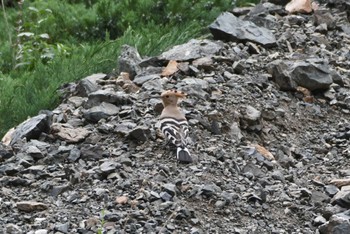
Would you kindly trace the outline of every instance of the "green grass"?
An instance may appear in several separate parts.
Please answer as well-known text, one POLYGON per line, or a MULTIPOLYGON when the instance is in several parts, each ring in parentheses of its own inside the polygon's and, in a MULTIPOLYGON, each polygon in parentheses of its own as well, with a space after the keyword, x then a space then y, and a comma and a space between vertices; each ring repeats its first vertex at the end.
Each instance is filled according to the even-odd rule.
MULTIPOLYGON (((158 14, 154 19, 148 17, 144 24, 137 21, 138 14, 144 14, 144 9, 135 7, 133 12, 120 18, 121 22, 120 35, 111 35, 112 25, 102 25, 103 22, 108 23, 115 15, 124 11, 116 6, 110 7, 111 11, 101 13, 101 9, 111 4, 111 0, 95 1, 79 0, 71 1, 37 0, 32 1, 25 1, 27 5, 23 6, 23 18, 25 22, 22 26, 26 31, 33 32, 36 36, 46 32, 50 35, 50 39, 31 38, 17 42, 16 23, 19 17, 18 9, 6 8, 6 14, 12 27, 7 27, 4 20, 0 19, 0 38, 1 42, 0 50, 0 137, 4 135, 10 128, 17 125, 29 117, 37 115, 40 110, 47 109, 52 109, 59 104, 58 88, 66 83, 75 81, 97 72, 108 73, 115 69, 121 45, 128 44, 137 48, 141 55, 148 56, 155 56, 177 44, 185 43, 192 38, 196 38, 208 34, 207 25, 211 23, 220 12, 230 8, 220 1, 213 1, 215 7, 210 9, 210 15, 200 11, 202 6, 198 5, 190 19, 183 7, 187 7, 188 1, 181 1, 177 5, 170 1, 159 1, 164 3, 164 11, 172 10, 175 14, 166 17, 158 14), (18 69, 14 69, 16 62, 13 56, 18 53, 18 43, 28 49, 22 54, 32 56, 32 65, 18 69), (46 49, 55 54, 51 60, 44 60, 40 58, 46 49), (176 24, 172 17, 180 17, 184 22, 176 24), (170 19, 168 23, 159 28, 159 21, 170 19), (11 35, 13 44, 9 44, 9 35, 11 35), (50 7, 51 13, 47 13, 46 7, 50 7), (30 6, 38 10, 27 10, 30 6), (95 4, 89 5, 90 2, 100 2, 95 4), (64 49, 59 50, 58 45, 64 49), (68 2, 78 2, 73 4, 68 2), (179 14, 183 11, 184 15, 179 14)), ((153 1, 148 0, 143 7, 153 7, 153 1)), ((124 4, 137 4, 136 0, 130 1, 122 0, 124 4)), ((196 1, 202 3, 207 1, 196 1)))

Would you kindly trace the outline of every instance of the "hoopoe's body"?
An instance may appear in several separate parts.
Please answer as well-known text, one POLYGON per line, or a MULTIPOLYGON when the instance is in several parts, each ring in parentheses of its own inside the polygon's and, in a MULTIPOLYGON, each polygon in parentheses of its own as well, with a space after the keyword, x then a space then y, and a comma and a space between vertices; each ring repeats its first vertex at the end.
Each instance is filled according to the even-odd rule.
POLYGON ((162 132, 168 141, 169 142, 177 147, 177 159, 181 162, 186 163, 190 163, 193 161, 191 156, 187 148, 187 139, 189 131, 188 123, 184 115, 180 110, 178 106, 178 98, 184 98, 185 94, 182 92, 174 90, 169 90, 162 92, 161 96, 164 108, 161 114, 159 122, 159 127, 162 132))

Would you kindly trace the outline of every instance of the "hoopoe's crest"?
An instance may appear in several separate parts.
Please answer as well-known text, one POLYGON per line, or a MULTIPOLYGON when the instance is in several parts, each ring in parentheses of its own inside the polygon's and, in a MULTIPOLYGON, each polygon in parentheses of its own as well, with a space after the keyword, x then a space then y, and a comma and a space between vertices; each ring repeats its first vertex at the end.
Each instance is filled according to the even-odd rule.
POLYGON ((178 102, 179 98, 185 98, 186 94, 183 92, 175 90, 167 90, 162 93, 161 96, 164 108, 161 114, 159 123, 159 127, 162 132, 165 136, 168 141, 169 142, 177 147, 177 159, 181 162, 185 163, 189 163, 193 161, 189 152, 187 148, 187 141, 189 130, 188 123, 184 115, 180 110, 178 106, 178 102))

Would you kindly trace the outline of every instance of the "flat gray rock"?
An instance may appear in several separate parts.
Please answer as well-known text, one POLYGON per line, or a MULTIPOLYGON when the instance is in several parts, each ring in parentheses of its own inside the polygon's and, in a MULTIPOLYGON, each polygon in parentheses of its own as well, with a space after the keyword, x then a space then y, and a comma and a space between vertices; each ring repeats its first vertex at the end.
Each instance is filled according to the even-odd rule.
POLYGON ((89 108, 91 107, 100 105, 103 102, 111 103, 117 105, 121 105, 129 103, 130 101, 129 99, 130 95, 120 91, 117 92, 113 90, 109 89, 101 89, 91 93, 88 95, 88 99, 84 106, 85 108, 89 108))
POLYGON ((26 138, 27 140, 40 138, 39 137, 42 132, 48 132, 49 130, 49 116, 45 114, 40 114, 25 121, 17 127, 12 135, 12 139, 9 145, 13 145, 19 141, 23 138, 26 138))
POLYGON ((335 195, 332 199, 332 204, 336 204, 342 207, 346 208, 350 208, 350 185, 346 186, 343 186, 339 192, 335 194, 335 195))
POLYGON ((122 72, 126 72, 128 73, 131 80, 133 80, 136 75, 140 72, 140 68, 139 64, 142 60, 136 48, 132 47, 128 45, 123 45, 121 49, 121 51, 120 55, 118 59, 119 73, 122 72))
POLYGON ((223 44, 219 42, 216 42, 204 39, 204 40, 191 39, 188 43, 180 45, 175 46, 171 49, 163 53, 159 56, 159 59, 169 60, 184 61, 196 59, 207 56, 212 56, 216 54, 223 46, 223 44))
POLYGON ((267 68, 273 79, 279 86, 281 90, 296 90, 297 86, 300 86, 306 88, 311 91, 316 90, 324 90, 328 89, 333 82, 331 72, 328 65, 321 59, 307 59, 305 60, 288 61, 286 60, 276 60, 268 64, 267 68))
POLYGON ((273 33, 269 30, 263 27, 259 27, 255 24, 253 22, 241 20, 232 14, 228 12, 223 12, 209 27, 209 28, 215 39, 219 40, 232 41, 250 41, 268 47, 276 45, 276 39, 273 33))
POLYGON ((107 118, 114 115, 118 114, 120 108, 110 103, 103 102, 101 105, 92 107, 84 113, 84 117, 89 121, 92 122, 98 122, 100 119, 107 118))
POLYGON ((107 75, 102 73, 98 73, 96 74, 91 75, 87 77, 86 77, 80 81, 79 82, 76 88, 76 89, 78 96, 85 97, 92 92, 94 92, 100 89, 100 87, 97 82, 100 80, 101 80, 107 75))
POLYGON ((336 214, 332 216, 331 217, 329 221, 319 227, 320 234, 336 233, 339 234, 346 234, 350 233, 350 210, 344 212, 336 214))

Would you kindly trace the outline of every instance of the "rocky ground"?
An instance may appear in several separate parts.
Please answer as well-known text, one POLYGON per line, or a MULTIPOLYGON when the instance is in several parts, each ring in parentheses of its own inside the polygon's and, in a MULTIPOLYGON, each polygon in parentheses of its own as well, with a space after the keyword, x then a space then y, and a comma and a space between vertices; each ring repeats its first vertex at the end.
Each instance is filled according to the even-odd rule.
POLYGON ((110 74, 94 74, 74 84, 67 84, 62 89, 62 103, 54 111, 44 111, 18 126, 4 138, 0 148, 0 230, 4 233, 249 233, 350 233, 350 39, 350 5, 346 0, 336 1, 321 1, 318 10, 308 14, 288 14, 283 6, 267 2, 251 8, 238 8, 222 14, 209 26, 212 36, 204 40, 192 40, 186 44, 177 46, 156 57, 141 58, 135 49, 125 46, 119 60, 119 70, 110 74), (161 91, 174 88, 184 91, 189 95, 181 104, 191 127, 191 151, 197 162, 188 165, 179 164, 154 126, 162 109, 161 101, 157 96, 161 91))

